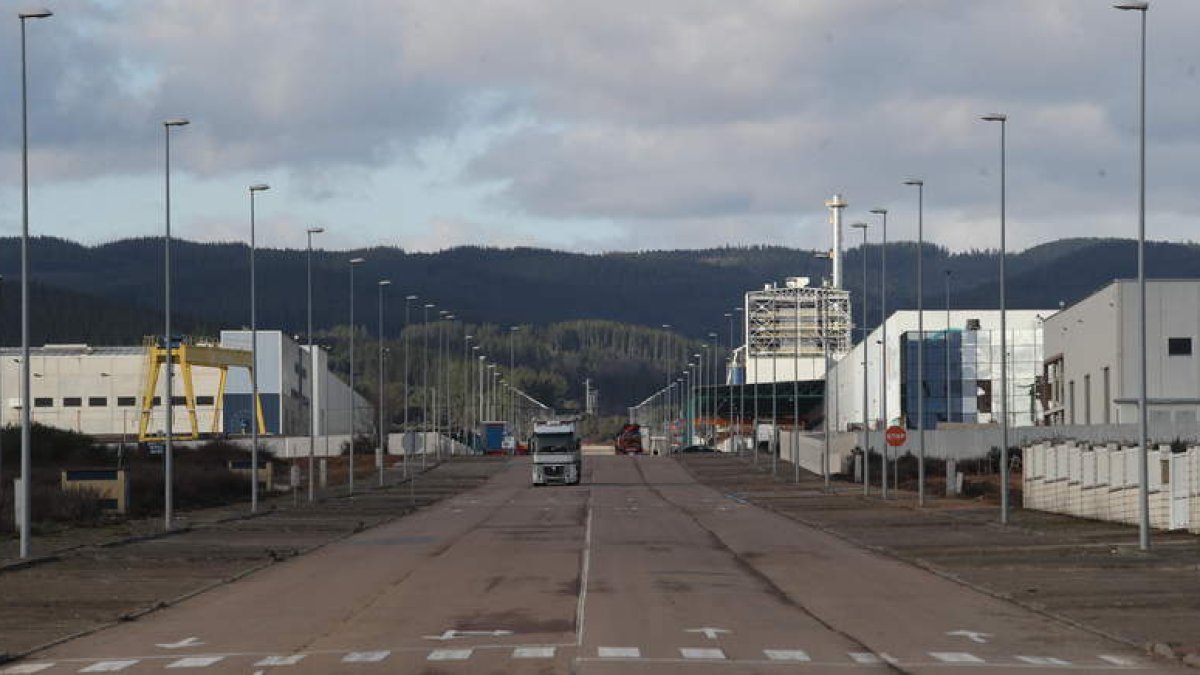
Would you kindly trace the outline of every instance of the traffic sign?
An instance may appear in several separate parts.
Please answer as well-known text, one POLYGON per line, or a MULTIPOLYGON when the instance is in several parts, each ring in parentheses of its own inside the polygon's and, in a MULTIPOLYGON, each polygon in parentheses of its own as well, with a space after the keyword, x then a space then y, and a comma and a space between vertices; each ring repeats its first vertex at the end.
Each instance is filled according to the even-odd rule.
POLYGON ((894 425, 887 428, 885 434, 887 445, 894 447, 898 447, 904 445, 907 439, 907 435, 906 431, 903 427, 894 425))

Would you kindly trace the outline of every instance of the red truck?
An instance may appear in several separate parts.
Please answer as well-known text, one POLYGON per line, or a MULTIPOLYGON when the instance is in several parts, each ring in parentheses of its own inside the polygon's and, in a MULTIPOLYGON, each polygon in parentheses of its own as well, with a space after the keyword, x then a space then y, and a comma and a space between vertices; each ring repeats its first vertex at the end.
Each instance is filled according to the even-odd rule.
POLYGON ((638 424, 627 423, 623 427, 621 431, 616 435, 614 443, 616 453, 620 455, 631 454, 643 454, 643 449, 640 428, 638 424))

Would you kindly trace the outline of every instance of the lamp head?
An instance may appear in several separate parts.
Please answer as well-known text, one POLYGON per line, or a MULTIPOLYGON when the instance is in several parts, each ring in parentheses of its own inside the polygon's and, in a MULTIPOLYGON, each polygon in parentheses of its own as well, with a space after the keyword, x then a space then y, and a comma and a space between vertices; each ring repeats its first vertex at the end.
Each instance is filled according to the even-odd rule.
POLYGON ((392 282, 387 279, 386 279, 378 281, 378 286, 383 287, 390 286, 392 282))
POLYGON ((1147 11, 1149 7, 1149 3, 1144 1, 1139 2, 1127 2, 1117 3, 1113 5, 1113 8, 1121 10, 1147 11))
POLYGON ((32 8, 27 10, 21 11, 18 15, 20 19, 34 19, 47 18, 53 16, 52 11, 46 8, 32 8))
POLYGON ((853 228, 865 230, 869 228, 869 224, 864 222, 858 222, 851 224, 852 229, 853 228))
POLYGON ((917 187, 923 186, 923 179, 909 179, 904 181, 904 185, 913 186, 919 186, 917 187))
POLYGON ((1007 118, 1006 114, 1000 113, 989 113, 989 114, 982 115, 980 119, 984 121, 997 122, 1005 122, 1007 118))
POLYGON ((357 265, 365 262, 365 258, 360 257, 356 257, 349 260, 350 265, 357 265))
POLYGON ((186 126, 190 124, 190 120, 183 118, 172 118, 164 121, 163 123, 165 127, 179 127, 186 126))
POLYGON ((249 190, 251 193, 256 192, 265 191, 270 189, 270 185, 263 183, 257 183, 249 186, 249 190))
POLYGON ((305 230, 309 234, 317 234, 322 233, 325 231, 323 227, 312 227, 305 230))
POLYGON ((885 208, 879 207, 881 208, 874 208, 869 211, 870 213, 878 215, 886 215, 889 211, 885 208))

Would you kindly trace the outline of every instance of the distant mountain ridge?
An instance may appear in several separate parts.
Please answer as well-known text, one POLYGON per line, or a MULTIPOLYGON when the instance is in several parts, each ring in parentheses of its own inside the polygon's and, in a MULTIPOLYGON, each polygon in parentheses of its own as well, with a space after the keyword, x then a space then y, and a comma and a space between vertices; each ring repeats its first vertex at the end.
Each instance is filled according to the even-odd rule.
MULTIPOLYGON (((813 251, 770 246, 585 254, 530 248, 502 249, 466 246, 433 253, 412 253, 388 246, 313 254, 314 323, 320 330, 349 323, 349 259, 360 255, 368 260, 355 271, 356 324, 376 332, 379 279, 393 281, 385 296, 386 331, 393 336, 404 322, 405 295, 420 296, 410 307, 410 320, 421 321, 425 301, 473 323, 545 325, 579 319, 597 319, 654 327, 666 324, 694 338, 716 331, 726 340, 729 312, 740 305, 743 292, 792 276, 808 276, 815 281, 828 273, 829 262, 815 257, 813 251)), ((162 239, 129 239, 93 246, 42 236, 31 241, 35 341, 130 342, 160 324, 162 300, 162 239)), ((1116 239, 1064 239, 1008 255, 1009 307, 1040 308, 1075 302, 1113 279, 1136 276, 1136 242, 1116 239)), ((176 240, 172 250, 175 312, 182 330, 212 330, 248 324, 249 250, 241 243, 200 243, 176 240)), ((998 306, 998 257, 995 251, 952 252, 926 244, 924 262, 925 306, 943 307, 946 270, 951 272, 951 306, 988 308, 998 306)), ((259 326, 300 333, 305 325, 305 251, 261 248, 258 255, 259 326)), ((1200 277, 1200 246, 1154 241, 1147 245, 1147 267, 1152 278, 1200 277)), ((888 245, 889 309, 915 308, 916 243, 900 242, 888 245)), ((0 274, 4 275, 0 338, 7 345, 18 338, 19 240, 0 238, 0 274)), ((846 284, 858 302, 861 292, 862 247, 845 252, 846 284)), ((868 307, 879 308, 879 245, 868 245, 868 307)))

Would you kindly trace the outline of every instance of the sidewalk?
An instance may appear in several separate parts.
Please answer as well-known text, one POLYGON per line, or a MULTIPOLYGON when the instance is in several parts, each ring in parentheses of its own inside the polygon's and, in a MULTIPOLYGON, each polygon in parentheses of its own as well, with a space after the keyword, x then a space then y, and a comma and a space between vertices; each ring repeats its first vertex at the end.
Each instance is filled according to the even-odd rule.
POLYGON ((0 663, 33 649, 143 615, 368 528, 385 523, 427 505, 478 486, 507 465, 507 458, 473 458, 451 459, 431 466, 412 483, 402 479, 399 468, 387 470, 385 487, 378 489, 373 476, 363 482, 354 497, 345 497, 345 486, 332 486, 320 492, 315 503, 309 504, 303 490, 295 506, 290 492, 261 501, 259 515, 250 517, 248 503, 179 513, 179 528, 164 537, 161 518, 139 520, 108 528, 78 528, 35 539, 33 564, 14 563, 16 543, 3 541, 4 566, 0 568, 0 663))
POLYGON ((772 478, 769 459, 754 466, 749 457, 691 455, 678 458, 699 481, 726 494, 776 512, 881 553, 893 556, 996 596, 1134 646, 1200 666, 1200 538, 1186 533, 1154 532, 1151 552, 1139 552, 1135 527, 1013 508, 1008 526, 999 525, 999 503, 927 496, 926 507, 918 507, 915 493, 891 491, 889 501, 880 500, 878 486, 864 499, 861 485, 834 481, 831 493, 824 492, 823 478, 802 471, 799 485, 795 483, 793 466, 781 460, 772 478))

